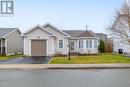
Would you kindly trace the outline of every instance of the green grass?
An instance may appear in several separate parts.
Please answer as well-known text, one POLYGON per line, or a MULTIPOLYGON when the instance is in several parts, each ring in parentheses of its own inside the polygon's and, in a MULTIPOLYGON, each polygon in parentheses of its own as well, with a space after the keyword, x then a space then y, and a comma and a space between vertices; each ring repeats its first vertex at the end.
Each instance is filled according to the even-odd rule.
POLYGON ((8 56, 4 56, 0 57, 0 60, 6 60, 14 58, 23 57, 25 55, 12 55, 8 56))
POLYGON ((50 63, 53 64, 102 64, 109 63, 107 64, 111 63, 109 64, 114 63, 130 63, 130 58, 127 57, 122 55, 112 54, 100 54, 102 55, 88 56, 71 56, 71 60, 69 62, 68 57, 54 57, 50 63))

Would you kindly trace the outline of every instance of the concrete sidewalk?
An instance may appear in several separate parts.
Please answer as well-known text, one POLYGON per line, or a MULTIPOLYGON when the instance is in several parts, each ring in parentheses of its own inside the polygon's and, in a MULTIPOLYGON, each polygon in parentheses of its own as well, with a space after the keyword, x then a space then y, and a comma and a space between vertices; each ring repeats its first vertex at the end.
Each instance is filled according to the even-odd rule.
POLYGON ((1 64, 0 67, 0 69, 130 69, 130 64, 1 64))

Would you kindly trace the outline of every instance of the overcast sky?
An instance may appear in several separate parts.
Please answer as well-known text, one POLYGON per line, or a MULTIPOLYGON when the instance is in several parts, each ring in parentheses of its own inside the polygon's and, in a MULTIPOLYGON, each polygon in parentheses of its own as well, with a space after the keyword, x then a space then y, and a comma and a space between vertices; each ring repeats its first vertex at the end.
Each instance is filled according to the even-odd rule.
POLYGON ((18 27, 22 32, 29 29, 35 25, 38 24, 43 25, 46 23, 50 23, 62 29, 67 30, 85 30, 85 26, 88 25, 88 29, 90 29, 94 31, 95 32, 101 32, 105 33, 106 26, 109 24, 113 16, 116 9, 119 9, 123 2, 123 0, 15 0, 15 15, 12 17, 0 17, 0 27, 18 27))

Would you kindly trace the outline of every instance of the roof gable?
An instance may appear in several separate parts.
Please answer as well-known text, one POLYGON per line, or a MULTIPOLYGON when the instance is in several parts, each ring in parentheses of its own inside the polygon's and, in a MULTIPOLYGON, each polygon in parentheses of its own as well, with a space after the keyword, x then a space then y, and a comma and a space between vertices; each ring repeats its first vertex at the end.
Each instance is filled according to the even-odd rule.
POLYGON ((3 37, 16 30, 19 30, 16 28, 0 28, 0 38, 2 38, 3 37))
POLYGON ((41 26, 39 25, 35 25, 35 26, 28 30, 23 33, 22 36, 26 35, 31 32, 37 28, 39 28, 51 35, 53 36, 53 34, 41 26))
MULTIPOLYGON (((64 32, 63 31, 56 27, 51 24, 48 23, 42 26, 45 28, 48 27, 48 26, 52 28, 58 32, 59 32, 67 37, 72 37, 70 35, 64 32)), ((52 33, 54 33, 53 31, 52 33)))

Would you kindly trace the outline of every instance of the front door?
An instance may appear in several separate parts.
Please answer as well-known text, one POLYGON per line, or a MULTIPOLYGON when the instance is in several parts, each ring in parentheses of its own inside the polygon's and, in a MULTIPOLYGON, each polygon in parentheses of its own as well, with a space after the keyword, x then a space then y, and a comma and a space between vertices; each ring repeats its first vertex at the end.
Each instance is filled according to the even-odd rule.
POLYGON ((71 45, 70 50, 73 51, 75 50, 74 45, 75 47, 74 41, 71 41, 70 44, 71 45))

